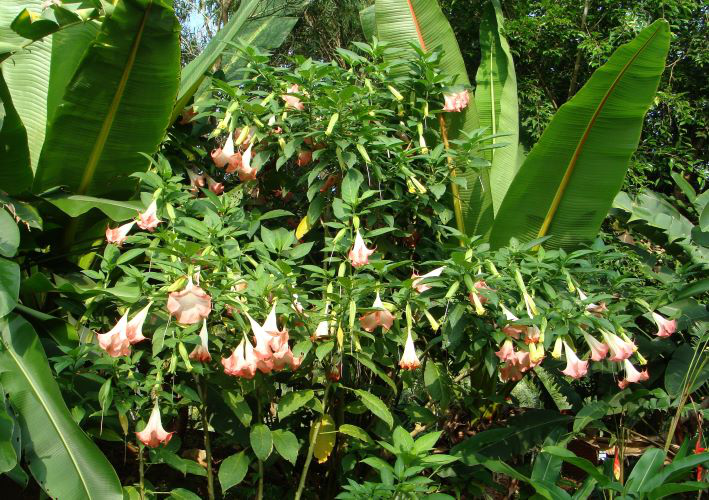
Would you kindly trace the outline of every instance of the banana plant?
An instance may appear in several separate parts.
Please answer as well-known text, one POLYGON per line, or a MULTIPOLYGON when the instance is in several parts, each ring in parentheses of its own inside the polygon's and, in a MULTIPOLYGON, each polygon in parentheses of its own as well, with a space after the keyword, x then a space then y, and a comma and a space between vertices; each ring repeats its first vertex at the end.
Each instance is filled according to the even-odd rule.
POLYGON ((560 108, 514 178, 495 217, 490 240, 492 247, 505 246, 512 237, 525 241, 551 236, 543 245, 548 248, 573 247, 594 238, 623 182, 631 157, 639 142, 644 117, 655 96, 669 47, 669 26, 666 20, 658 20, 644 30, 632 41, 618 48, 604 65, 594 72, 590 79, 574 97, 560 108))
MULTIPOLYGON (((622 184, 630 158, 638 145, 644 117, 655 95, 669 47, 669 24, 664 20, 658 20, 639 34, 633 41, 618 48, 611 57, 573 98, 561 107, 527 158, 520 162, 516 82, 514 65, 508 44, 501 32, 503 19, 499 1, 491 0, 481 25, 482 62, 477 74, 475 122, 490 129, 501 148, 494 148, 488 153, 492 168, 475 179, 467 178, 467 188, 453 198, 461 200, 465 231, 470 235, 482 235, 494 248, 506 245, 512 237, 525 242, 540 239, 546 248, 573 247, 593 239, 622 184)), ((451 29, 435 0, 376 0, 374 16, 377 37, 399 49, 399 57, 406 57, 406 47, 413 42, 426 51, 441 47, 448 52, 441 67, 449 75, 465 75, 466 71, 451 29)), ((362 12, 363 30, 371 32, 371 12, 362 12)), ((467 76, 457 80, 467 82, 467 76)))

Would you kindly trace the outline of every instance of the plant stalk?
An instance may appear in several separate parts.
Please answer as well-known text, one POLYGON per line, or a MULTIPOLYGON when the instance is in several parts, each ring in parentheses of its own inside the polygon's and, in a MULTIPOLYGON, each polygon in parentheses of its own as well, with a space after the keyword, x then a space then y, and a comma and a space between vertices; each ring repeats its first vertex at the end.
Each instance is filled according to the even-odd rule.
POLYGON ((207 394, 207 385, 205 379, 200 379, 196 377, 200 394, 199 394, 202 401, 201 410, 202 421, 207 468, 207 480, 208 500, 215 500, 214 482, 212 466, 212 459, 211 444, 207 411, 207 402, 206 398, 207 394))
MULTIPOLYGON (((457 228, 461 233, 465 234, 465 227, 462 210, 462 206, 460 196, 458 185, 451 181, 451 189, 453 200, 453 205, 457 228)), ((447 153, 450 149, 444 115, 442 113, 438 115, 439 117, 439 123, 444 146, 447 153)), ((447 160, 451 177, 456 177, 456 172, 452 158, 448 155, 447 160)))
POLYGON ((142 444, 143 443, 139 443, 139 488, 140 496, 141 500, 145 500, 144 479, 144 448, 142 444))
MULTIPOLYGON (((322 416, 319 416, 314 423, 313 431, 310 440, 305 462, 303 466, 299 483, 294 499, 295 500, 300 500, 304 489, 309 468, 312 460, 314 448, 320 429, 322 420, 322 416)), ((329 382, 325 388, 325 392, 323 396, 323 409, 325 409, 329 390, 331 385, 329 382)))

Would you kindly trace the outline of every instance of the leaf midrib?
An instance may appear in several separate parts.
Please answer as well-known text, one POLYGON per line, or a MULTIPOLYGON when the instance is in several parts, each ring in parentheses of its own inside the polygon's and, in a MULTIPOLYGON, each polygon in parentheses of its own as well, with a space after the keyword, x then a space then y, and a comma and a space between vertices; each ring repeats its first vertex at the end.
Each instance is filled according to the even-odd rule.
POLYGON ((105 117, 98 136, 90 154, 81 182, 77 191, 79 195, 86 193, 92 181, 109 135, 134 65, 150 11, 153 5, 152 0, 147 5, 145 9, 128 57, 125 64, 121 78, 117 87, 111 104, 105 117))
POLYGON ((640 48, 636 52, 624 66, 608 89, 588 123, 582 136, 567 167, 564 175, 549 209, 537 235, 538 238, 545 236, 547 233, 564 195, 579 157, 597 119, 611 95, 615 90, 621 80, 631 66, 639 56, 651 43, 663 27, 659 25, 656 30, 640 48))
POLYGON ((6 350, 12 357, 17 366, 27 381, 30 387, 35 394, 38 400, 43 407, 50 421, 54 427, 62 442, 66 451, 74 465, 83 487, 88 498, 92 498, 87 482, 84 477, 76 459, 72 452, 70 447, 67 442, 52 414, 37 388, 32 379, 25 370, 12 349, 8 348, 6 350))

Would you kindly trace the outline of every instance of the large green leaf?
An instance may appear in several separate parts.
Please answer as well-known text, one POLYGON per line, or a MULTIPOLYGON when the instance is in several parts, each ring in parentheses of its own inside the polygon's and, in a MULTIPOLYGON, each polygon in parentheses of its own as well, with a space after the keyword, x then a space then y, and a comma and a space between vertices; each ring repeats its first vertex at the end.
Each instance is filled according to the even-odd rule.
POLYGON ((0 71, 0 153, 3 157, 3 165, 0 169, 0 189, 10 194, 16 194, 30 188, 32 184, 33 173, 31 168, 27 136, 27 132, 14 106, 2 73, 0 71))
POLYGON ((499 0, 490 0, 485 9, 480 28, 481 63, 477 71, 475 98, 481 127, 486 127, 491 134, 505 134, 505 137, 493 138, 492 144, 507 144, 501 148, 492 149, 486 152, 486 157, 492 163, 489 172, 491 197, 494 214, 498 211, 506 193, 518 169, 517 153, 519 138, 519 128, 517 87, 514 63, 507 40, 501 33, 503 26, 503 16, 499 0))
POLYGON ((360 22, 365 39, 369 42, 371 42, 376 33, 376 5, 371 5, 359 11, 360 22))
POLYGON ((61 396, 38 337, 31 325, 18 315, 11 315, 0 319, 0 333, 4 349, 0 352, 0 381, 18 415, 22 429, 23 447, 31 473, 50 497, 60 499, 122 499, 121 484, 111 465, 95 444, 86 436, 74 421, 61 396))
MULTIPOLYGON (((467 71, 454 32, 436 0, 375 0, 375 10, 376 33, 379 39, 389 44, 392 57, 405 59, 416 56, 411 44, 427 52, 442 48, 444 52, 440 65, 442 73, 455 78, 455 84, 469 87, 470 83, 467 71)), ((459 226, 463 225, 467 233, 476 233, 478 226, 489 226, 492 220, 492 211, 488 176, 479 176, 475 174, 467 177, 467 189, 461 191, 457 196, 462 206, 462 221, 458 221, 459 226)), ((445 115, 449 139, 457 139, 462 136, 461 132, 471 132, 479 127, 479 119, 474 99, 471 95, 470 102, 466 109, 459 113, 449 113, 445 115)), ((452 195, 456 196, 457 185, 452 195)))
POLYGON ((81 59, 88 45, 95 37, 98 30, 98 22, 88 22, 68 27, 55 34, 33 42, 21 37, 10 28, 10 24, 24 8, 36 14, 41 12, 41 0, 7 0, 0 3, 0 40, 6 41, 17 49, 16 53, 2 64, 2 71, 15 107, 27 132, 31 167, 34 172, 37 167, 44 142, 48 121, 64 94, 65 89, 81 59))
POLYGON ((544 243, 544 247, 572 247, 596 237, 601 224, 622 184, 630 158, 638 144, 645 114, 653 100, 662 73, 669 46, 669 24, 664 20, 658 20, 639 34, 633 41, 618 48, 607 62, 593 74, 591 78, 574 97, 560 108, 518 172, 509 188, 495 219, 490 239, 493 247, 504 246, 513 236, 525 242, 546 235, 553 236, 544 243))
POLYGON ((171 122, 176 119, 192 96, 197 90, 205 76, 206 72, 210 70, 227 46, 228 42, 235 38, 237 34, 256 8, 259 0, 245 0, 240 4, 239 8, 229 21, 210 41, 202 52, 194 59, 188 63, 182 71, 177 97, 171 117, 171 122))
MULTIPOLYGON (((52 36, 33 43, 27 50, 22 50, 3 62, 1 68, 15 107, 26 129, 29 143, 29 150, 32 168, 35 170, 44 139, 46 127, 47 99, 50 81, 50 65, 52 49, 52 36)), ((11 30, 10 25, 20 11, 26 8, 36 13, 41 12, 42 0, 3 0, 0 4, 0 41, 20 47, 30 42, 11 30)))
POLYGON ((78 194, 130 194, 134 183, 127 178, 129 174, 147 167, 148 160, 138 153, 152 154, 157 148, 167 128, 179 82, 179 24, 168 0, 119 0, 111 17, 105 20, 97 37, 90 45, 72 78, 49 127, 35 179, 34 190, 41 191, 56 185, 65 185, 78 194))
POLYGON ((65 213, 72 217, 77 217, 95 208, 101 211, 113 221, 123 221, 135 217, 138 211, 143 211, 145 207, 141 201, 121 201, 77 195, 64 195, 66 196, 46 198, 47 200, 65 213))

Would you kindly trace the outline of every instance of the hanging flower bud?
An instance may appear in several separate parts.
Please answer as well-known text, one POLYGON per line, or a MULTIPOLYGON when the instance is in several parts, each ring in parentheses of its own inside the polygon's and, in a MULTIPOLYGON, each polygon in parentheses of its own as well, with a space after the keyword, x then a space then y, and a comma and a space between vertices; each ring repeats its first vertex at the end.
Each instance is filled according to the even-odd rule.
POLYGON ((421 363, 416 353, 415 346, 410 332, 409 330, 407 337, 403 354, 399 363, 400 368, 407 370, 413 370, 419 367, 421 363))
POLYGON ((384 331, 388 331, 392 326, 394 317, 388 310, 384 308, 383 304, 380 298, 379 292, 377 292, 376 297, 371 308, 377 310, 362 316, 359 318, 360 324, 364 330, 371 333, 380 325, 384 331))
POLYGON ((162 425, 160 411, 157 402, 154 407, 148 422, 142 431, 136 433, 137 438, 146 446, 152 448, 156 448, 161 444, 166 445, 168 444, 174 432, 166 432, 162 425))
POLYGON ((107 243, 113 243, 119 246, 123 244, 129 232, 132 228, 136 221, 132 221, 113 229, 107 227, 105 235, 107 243))
POLYGON ((203 324, 199 335, 200 337, 200 344, 196 346, 189 355, 189 359, 199 362, 206 363, 212 359, 208 349, 208 335, 206 319, 203 319, 203 324))
POLYGON ((203 175, 200 175, 190 168, 187 168, 187 173, 190 180, 191 187, 190 191, 195 194, 199 193, 199 188, 204 187, 205 185, 205 179, 203 175))
POLYGON ((252 145, 249 146, 242 156, 242 160, 241 164, 237 169, 238 174, 240 181, 245 182, 255 180, 258 170, 251 167, 252 151, 252 145))
POLYGON ((328 337, 330 333, 329 332, 329 324, 327 320, 322 320, 318 325, 315 331, 311 336, 311 340, 320 340, 328 337))
POLYGON ((560 359, 561 355, 562 355, 563 343, 562 339, 559 336, 555 341, 554 347, 552 353, 552 358, 556 359, 560 359))
POLYGON ((297 166, 302 167, 306 166, 312 162, 312 158, 313 156, 312 151, 305 149, 301 150, 298 156, 297 161, 297 166))
POLYGON ((506 361, 515 360, 516 358, 515 354, 514 345, 511 340, 508 339, 503 342, 501 349, 494 354, 502 361, 506 361))

